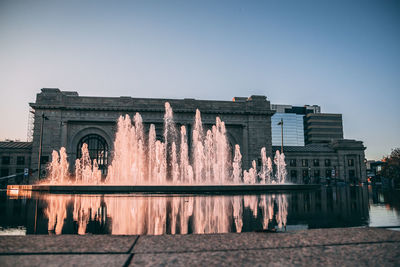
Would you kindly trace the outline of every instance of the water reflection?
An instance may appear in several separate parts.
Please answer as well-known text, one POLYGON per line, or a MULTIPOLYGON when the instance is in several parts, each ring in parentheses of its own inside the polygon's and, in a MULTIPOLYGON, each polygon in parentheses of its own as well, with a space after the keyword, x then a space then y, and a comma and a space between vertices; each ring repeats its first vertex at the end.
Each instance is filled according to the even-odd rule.
POLYGON ((99 234, 147 234, 151 235, 174 234, 242 232, 262 230, 274 230, 283 231, 287 229, 339 227, 349 227, 371 225, 400 225, 399 204, 399 197, 362 187, 349 187, 324 187, 320 190, 308 192, 296 192, 284 194, 238 195, 143 195, 137 194, 129 195, 67 195, 45 194, 22 194, 18 192, 8 192, 8 196, 0 195, 0 215, 0 225, 4 230, 23 226, 27 234, 84 234, 88 233, 99 234))
POLYGON ((218 196, 127 196, 103 195, 45 195, 40 197, 41 205, 45 206, 43 215, 48 221, 48 228, 49 233, 61 234, 67 217, 67 209, 72 210, 72 217, 78 234, 84 234, 88 232, 87 226, 91 223, 106 226, 108 232, 115 235, 124 234, 132 235, 139 234, 159 235, 163 234, 214 233, 241 232, 243 227, 243 209, 249 209, 254 219, 261 220, 263 229, 285 228, 287 219, 287 195, 279 194, 280 195, 218 196))
POLYGON ((393 226, 399 227, 396 229, 400 230, 400 190, 382 190, 382 188, 378 187, 369 186, 369 195, 370 217, 370 226, 382 226, 386 227, 393 226))

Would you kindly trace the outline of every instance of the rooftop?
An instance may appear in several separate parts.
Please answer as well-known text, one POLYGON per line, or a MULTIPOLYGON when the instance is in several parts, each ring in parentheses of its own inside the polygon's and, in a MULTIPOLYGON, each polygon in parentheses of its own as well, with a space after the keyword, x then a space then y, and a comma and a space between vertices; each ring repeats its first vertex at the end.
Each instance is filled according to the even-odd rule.
POLYGON ((233 101, 211 100, 199 100, 190 98, 178 99, 142 98, 135 98, 127 96, 115 97, 104 97, 80 96, 76 91, 62 91, 57 88, 43 88, 37 95, 35 103, 30 103, 30 106, 35 109, 52 109, 75 110, 101 110, 124 111, 137 111, 164 112, 164 106, 167 101, 174 108, 174 112, 188 112, 193 113, 197 108, 204 113, 218 113, 247 114, 271 115, 276 112, 270 109, 270 103, 266 96, 258 95, 252 95, 249 97, 235 97, 233 101))
POLYGON ((0 149, 31 149, 32 147, 32 142, 28 142, 12 141, 1 141, 0 144, 0 149))
MULTIPOLYGON (((330 144, 326 144, 320 143, 322 144, 310 144, 303 146, 284 146, 284 152, 334 152, 334 148, 333 150, 329 145, 330 144)), ((280 150, 281 148, 281 146, 273 146, 272 149, 272 151, 280 150)))

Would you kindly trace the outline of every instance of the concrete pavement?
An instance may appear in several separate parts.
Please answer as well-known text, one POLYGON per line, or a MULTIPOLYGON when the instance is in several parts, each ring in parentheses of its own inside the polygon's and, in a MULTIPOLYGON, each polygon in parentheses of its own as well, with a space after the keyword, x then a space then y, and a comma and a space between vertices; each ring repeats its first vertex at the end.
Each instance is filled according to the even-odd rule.
POLYGON ((0 266, 130 266, 307 266, 313 265, 342 266, 400 266, 400 232, 374 228, 334 228, 297 231, 282 233, 240 233, 197 235, 128 236, 94 235, 87 235, 83 236, 73 235, 50 236, 44 235, 18 236, 0 236, 0 266))

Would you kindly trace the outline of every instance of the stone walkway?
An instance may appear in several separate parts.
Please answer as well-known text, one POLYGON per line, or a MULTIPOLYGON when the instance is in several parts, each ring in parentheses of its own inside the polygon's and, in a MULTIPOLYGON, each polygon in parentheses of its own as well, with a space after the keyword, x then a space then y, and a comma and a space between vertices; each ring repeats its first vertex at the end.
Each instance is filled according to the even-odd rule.
POLYGON ((229 234, 193 235, 132 236, 92 235, 80 236, 74 235, 46 236, 35 235, 29 236, 0 236, 0 266, 152 266, 156 265, 177 266, 261 266, 265 265, 276 266, 322 266, 400 266, 400 232, 382 229, 370 228, 336 228, 334 229, 320 229, 281 233, 251 233, 229 234))

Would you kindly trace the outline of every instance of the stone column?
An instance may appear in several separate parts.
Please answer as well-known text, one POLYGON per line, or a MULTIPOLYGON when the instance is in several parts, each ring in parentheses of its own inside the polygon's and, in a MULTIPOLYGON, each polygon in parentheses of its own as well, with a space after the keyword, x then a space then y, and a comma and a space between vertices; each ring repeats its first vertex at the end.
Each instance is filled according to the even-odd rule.
POLYGON ((63 147, 67 148, 67 128, 68 126, 67 121, 61 121, 61 138, 60 142, 61 140, 60 146, 63 147))

